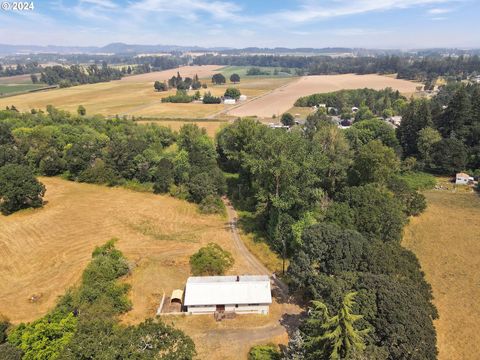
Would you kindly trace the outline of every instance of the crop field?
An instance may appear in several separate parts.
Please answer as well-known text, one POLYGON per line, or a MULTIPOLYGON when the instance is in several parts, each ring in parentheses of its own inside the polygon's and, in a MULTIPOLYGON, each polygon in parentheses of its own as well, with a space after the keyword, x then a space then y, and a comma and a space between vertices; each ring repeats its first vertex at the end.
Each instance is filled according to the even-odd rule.
POLYGON ((345 75, 328 75, 308 76, 297 78, 286 85, 279 87, 265 95, 238 107, 228 111, 228 115, 237 116, 245 116, 256 115, 264 118, 268 118, 275 114, 277 116, 292 108, 295 102, 299 97, 317 93, 337 91, 343 89, 370 88, 378 90, 387 87, 395 89, 408 96, 414 93, 418 84, 411 81, 396 79, 388 76, 372 75, 363 75, 347 74, 345 75))
POLYGON ((24 75, 19 75, 4 77, 0 77, 0 84, 32 84, 31 78, 32 77, 28 74, 24 75))
MULTIPOLYGON (((117 246, 126 256, 132 265, 132 274, 124 280, 131 285, 130 297, 133 303, 133 309, 122 317, 123 323, 137 323, 154 316, 164 290, 168 296, 174 288, 183 288, 189 273, 189 257, 202 246, 210 242, 218 243, 233 254, 235 261, 231 274, 243 274, 251 272, 250 266, 238 253, 232 241, 230 230, 225 218, 218 216, 200 214, 195 205, 169 197, 95 185, 75 183, 57 178, 43 178, 39 178, 47 187, 46 198, 47 203, 43 209, 27 210, 8 216, 0 216, 0 312, 16 323, 35 320, 53 307, 58 297, 79 280, 95 246, 102 244, 114 236, 118 238, 117 246)), ((209 316, 166 318, 167 322, 174 322, 191 336, 197 344, 201 359, 237 359, 239 351, 246 354, 251 345, 262 342, 287 340, 285 330, 279 323, 280 316, 294 305, 274 303, 269 316, 246 315, 227 322, 217 323, 209 316), (225 338, 237 338, 235 343, 221 341, 225 338)))
POLYGON ((433 286, 434 302, 439 312, 439 319, 434 322, 437 332, 439 355, 439 360, 476 360, 480 351, 480 334, 478 330, 478 314, 480 310, 480 274, 478 270, 480 266, 480 197, 477 193, 467 192, 461 187, 455 192, 448 190, 432 190, 425 192, 428 203, 427 211, 417 218, 412 219, 406 229, 403 244, 417 255, 428 282, 433 286))

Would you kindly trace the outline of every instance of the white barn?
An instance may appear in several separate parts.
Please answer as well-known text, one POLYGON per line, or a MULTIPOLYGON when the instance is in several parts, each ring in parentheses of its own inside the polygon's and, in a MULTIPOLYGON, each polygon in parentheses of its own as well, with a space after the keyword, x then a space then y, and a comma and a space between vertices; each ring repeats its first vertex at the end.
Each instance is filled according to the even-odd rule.
POLYGON ((258 275, 249 275, 245 276, 221 276, 189 277, 186 284, 184 303, 185 311, 194 314, 211 314, 217 312, 252 313, 263 314, 268 314, 269 310, 269 306, 272 302, 270 280, 268 276, 258 275))

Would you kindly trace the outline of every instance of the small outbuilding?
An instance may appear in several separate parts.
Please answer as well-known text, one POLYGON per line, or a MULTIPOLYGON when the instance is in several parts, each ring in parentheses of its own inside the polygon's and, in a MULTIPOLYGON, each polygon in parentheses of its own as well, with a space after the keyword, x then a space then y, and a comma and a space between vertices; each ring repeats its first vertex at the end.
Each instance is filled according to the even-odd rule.
POLYGON ((270 281, 269 277, 265 275, 245 275, 243 276, 216 276, 194 277, 188 278, 186 285, 184 303, 185 311, 194 314, 211 314, 221 312, 245 313, 268 314, 270 305, 272 301, 270 281))
POLYGON ((236 100, 235 99, 225 98, 224 100, 224 104, 231 105, 232 105, 236 104, 236 100))
POLYGON ((240 94, 239 101, 243 101, 247 100, 247 96, 242 94, 241 96, 240 94))
POLYGON ((456 175, 456 179, 455 184, 458 185, 468 185, 473 183, 474 182, 474 178, 469 175, 465 173, 457 173, 456 175))

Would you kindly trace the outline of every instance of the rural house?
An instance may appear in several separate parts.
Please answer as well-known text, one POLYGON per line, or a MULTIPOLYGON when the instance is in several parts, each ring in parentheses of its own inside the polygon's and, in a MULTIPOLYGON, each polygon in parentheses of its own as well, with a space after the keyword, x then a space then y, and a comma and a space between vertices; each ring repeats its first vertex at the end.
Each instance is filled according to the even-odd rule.
POLYGON ((474 178, 465 173, 457 173, 456 175, 456 179, 455 184, 458 185, 466 185, 470 184, 474 182, 474 178))
POLYGON ((194 314, 210 314, 218 312, 249 313, 268 314, 269 310, 269 306, 272 302, 270 280, 268 276, 258 275, 249 275, 247 276, 219 276, 189 277, 186 284, 184 303, 185 311, 194 314))

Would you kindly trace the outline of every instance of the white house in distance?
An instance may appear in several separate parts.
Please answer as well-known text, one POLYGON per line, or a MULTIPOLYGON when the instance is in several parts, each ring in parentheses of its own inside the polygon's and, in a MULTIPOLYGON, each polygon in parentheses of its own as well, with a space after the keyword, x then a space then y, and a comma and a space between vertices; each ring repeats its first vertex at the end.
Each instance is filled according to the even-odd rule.
POLYGON ((231 312, 239 314, 251 313, 262 314, 268 314, 269 310, 269 306, 272 302, 270 280, 267 275, 246 275, 244 276, 219 276, 189 277, 186 284, 184 302, 185 311, 194 314, 210 314, 218 312, 231 312))
POLYGON ((466 185, 470 184, 474 182, 474 178, 465 173, 457 173, 456 175, 456 179, 455 184, 458 185, 466 185))
POLYGON ((236 100, 235 99, 225 98, 224 100, 224 104, 229 105, 234 105, 236 104, 236 100))

